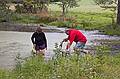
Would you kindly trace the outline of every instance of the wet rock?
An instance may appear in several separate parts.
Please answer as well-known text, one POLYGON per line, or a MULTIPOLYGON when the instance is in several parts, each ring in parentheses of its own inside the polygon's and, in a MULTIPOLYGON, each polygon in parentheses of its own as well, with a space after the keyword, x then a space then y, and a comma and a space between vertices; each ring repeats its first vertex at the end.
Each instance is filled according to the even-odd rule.
POLYGON ((111 54, 120 53, 120 40, 116 40, 118 39, 114 40, 96 40, 92 42, 100 43, 95 46, 105 46, 109 48, 109 51, 111 54))
POLYGON ((37 29, 36 28, 40 26, 43 30, 45 32, 53 32, 62 33, 64 32, 56 27, 52 27, 54 28, 48 26, 44 24, 40 25, 42 24, 17 24, 5 23, 1 23, 0 26, 0 30, 5 31, 14 31, 27 32, 33 32, 37 29))

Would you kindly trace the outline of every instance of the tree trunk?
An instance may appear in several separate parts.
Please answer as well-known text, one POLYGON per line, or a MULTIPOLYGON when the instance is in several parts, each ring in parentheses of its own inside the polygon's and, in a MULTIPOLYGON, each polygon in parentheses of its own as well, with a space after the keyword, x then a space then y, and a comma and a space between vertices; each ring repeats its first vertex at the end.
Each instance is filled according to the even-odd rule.
POLYGON ((117 24, 120 25, 120 0, 118 0, 118 7, 117 18, 117 24))
POLYGON ((65 16, 65 5, 63 4, 62 10, 63 8, 62 15, 65 16))

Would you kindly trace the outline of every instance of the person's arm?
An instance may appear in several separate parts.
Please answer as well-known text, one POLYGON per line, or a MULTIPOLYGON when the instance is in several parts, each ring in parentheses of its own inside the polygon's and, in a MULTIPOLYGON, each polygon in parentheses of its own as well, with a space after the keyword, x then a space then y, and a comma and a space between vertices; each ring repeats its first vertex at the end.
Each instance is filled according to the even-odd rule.
POLYGON ((68 40, 68 38, 64 38, 66 39, 63 39, 59 46, 62 47, 63 42, 67 42, 68 40))
POLYGON ((32 35, 31 40, 34 45, 35 43, 35 39, 34 41, 35 35, 35 31, 32 35))
POLYGON ((67 43, 66 49, 69 49, 71 45, 69 39, 67 43))
POLYGON ((70 33, 68 39, 68 41, 66 49, 69 49, 71 45, 75 38, 76 34, 72 33, 70 33))
POLYGON ((67 42, 68 40, 68 38, 65 38, 65 40, 64 38, 62 42, 67 42))
POLYGON ((32 44, 33 42, 33 44, 34 49, 36 45, 35 42, 34 37, 35 39, 35 32, 34 32, 31 38, 32 44))
POLYGON ((45 43, 46 51, 47 49, 47 40, 45 34, 43 33, 45 43))

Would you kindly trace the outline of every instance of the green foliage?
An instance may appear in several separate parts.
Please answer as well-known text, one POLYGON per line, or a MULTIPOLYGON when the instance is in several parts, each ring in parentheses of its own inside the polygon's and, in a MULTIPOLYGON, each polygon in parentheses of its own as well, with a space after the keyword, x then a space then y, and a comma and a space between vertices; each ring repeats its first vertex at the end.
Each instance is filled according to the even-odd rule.
POLYGON ((21 1, 21 3, 22 5, 17 4, 16 7, 16 12, 21 13, 37 13, 43 10, 47 9, 49 2, 49 0, 25 0, 21 1))
POLYGON ((13 14, 11 10, 9 9, 9 5, 6 4, 10 3, 11 0, 10 1, 6 0, 2 0, 1 2, 0 0, 0 22, 10 22, 12 14, 13 14))
POLYGON ((13 73, 13 74, 17 74, 13 76, 13 79, 17 79, 15 78, 22 79, 49 79, 49 78, 51 74, 52 68, 50 67, 52 67, 49 63, 45 62, 43 58, 39 56, 38 57, 30 58, 26 60, 26 63, 24 63, 22 68, 20 69, 22 70, 18 70, 16 69, 13 73))
MULTIPOLYGON (((81 13, 77 12, 69 12, 67 16, 69 19, 70 15, 72 20, 73 17, 73 20, 71 21, 67 20, 69 21, 63 21, 65 22, 59 21, 51 22, 47 25, 51 24, 49 25, 62 26, 72 28, 77 28, 75 27, 80 26, 80 29, 89 29, 87 30, 99 29, 106 26, 106 25, 111 24, 112 24, 112 21, 110 17, 111 15, 111 13, 95 13, 87 12, 89 13, 79 12, 81 13), (78 25, 74 26, 71 25, 75 23, 78 23, 76 24, 78 25)), ((57 15, 53 15, 56 16, 57 18, 57 15)), ((56 13, 58 13, 57 11, 56 13)))
MULTIPOLYGON (((111 13, 89 13, 91 12, 87 13, 83 13, 83 12, 81 13, 77 12, 79 13, 75 12, 69 12, 68 15, 68 19, 69 17, 69 16, 73 16, 73 17, 77 15, 78 16, 74 18, 76 19, 73 19, 73 21, 58 21, 57 18, 58 17, 59 19, 58 15, 55 14, 55 15, 48 17, 40 17, 36 15, 29 14, 25 15, 27 14, 14 14, 14 16, 12 16, 12 20, 10 20, 16 23, 47 23, 45 24, 61 27, 76 28, 78 26, 80 26, 80 29, 86 29, 90 30, 91 28, 91 30, 96 29, 100 29, 106 26, 107 25, 112 24, 112 21, 110 17, 111 17, 111 13), (77 22, 78 23, 76 27, 75 25, 74 27, 71 25, 77 22)), ((52 14, 56 13, 60 13, 58 12, 53 12, 52 14)), ((70 18, 72 19, 72 17, 70 18)))
POLYGON ((41 23, 48 23, 56 20, 56 18, 52 17, 41 17, 37 15, 29 14, 16 14, 12 17, 12 21, 16 23, 25 23, 23 24, 31 23, 35 24, 38 23, 36 24, 41 23))
POLYGON ((116 4, 117 0, 94 0, 97 5, 103 4, 104 5, 110 5, 114 3, 115 2, 116 4))
POLYGON ((56 1, 53 2, 59 2, 57 3, 56 4, 61 7, 62 11, 62 15, 65 16, 68 11, 69 8, 78 7, 78 2, 81 0, 60 0, 56 1))
POLYGON ((113 25, 107 25, 107 26, 102 28, 102 32, 105 34, 112 35, 120 35, 120 26, 115 24, 113 25))
POLYGON ((119 0, 94 0, 94 2, 102 8, 106 10, 109 9, 111 9, 109 10, 113 12, 113 13, 111 17, 112 20, 113 18, 113 22, 111 23, 116 23, 116 20, 115 19, 117 15, 116 11, 117 9, 117 1, 119 0))
POLYGON ((65 23, 64 22, 54 21, 56 22, 51 22, 47 24, 50 25, 60 27, 65 27, 65 23))
POLYGON ((28 15, 24 14, 15 14, 12 18, 14 19, 12 21, 16 23, 26 23, 24 24, 29 23, 38 23, 36 22, 40 19, 36 16, 32 15, 32 17, 29 13, 28 15))
POLYGON ((0 79, 10 79, 10 72, 6 70, 2 69, 0 69, 0 79))
POLYGON ((10 72, 7 72, 3 70, 0 70, 0 78, 3 79, 119 79, 120 77, 120 67, 119 69, 120 63, 120 54, 118 54, 113 56, 109 55, 109 48, 105 46, 101 47, 98 47, 96 54, 97 52, 97 54, 93 56, 88 54, 87 54, 84 56, 83 57, 75 54, 66 56, 62 56, 60 53, 60 50, 58 49, 58 45, 56 42, 54 53, 55 51, 55 54, 52 59, 52 60, 45 61, 43 57, 39 56, 31 57, 26 59, 24 63, 20 66, 22 68, 18 68, 18 67, 10 72), (106 55, 106 49, 108 53, 106 55))

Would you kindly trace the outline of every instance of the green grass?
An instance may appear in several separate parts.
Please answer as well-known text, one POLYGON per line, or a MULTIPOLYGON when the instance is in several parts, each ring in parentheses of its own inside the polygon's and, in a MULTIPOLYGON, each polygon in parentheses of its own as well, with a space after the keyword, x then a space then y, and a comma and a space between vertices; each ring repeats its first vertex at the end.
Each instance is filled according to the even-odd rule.
POLYGON ((20 69, 13 70, 12 72, 6 74, 5 70, 4 72, 5 73, 1 72, 2 74, 0 74, 1 75, 1 79, 51 79, 53 78, 64 79, 68 78, 66 79, 119 79, 120 77, 120 67, 119 69, 120 63, 120 55, 116 56, 107 56, 105 55, 101 57, 97 56, 92 56, 88 55, 79 59, 78 60, 76 55, 72 56, 70 57, 72 58, 60 57, 56 60, 49 61, 47 62, 43 61, 43 59, 39 57, 30 58, 30 59, 26 61, 20 69))
POLYGON ((3 79, 119 79, 120 77, 120 54, 118 54, 111 56, 108 51, 109 49, 108 47, 104 46, 103 47, 99 47, 97 50, 97 54, 93 56, 91 55, 86 55, 83 57, 77 57, 79 56, 75 54, 69 57, 61 56, 59 52, 59 49, 57 49, 53 52, 55 52, 55 57, 52 58, 54 59, 47 61, 45 61, 41 56, 31 57, 27 59, 26 60, 26 61, 13 70, 8 72, 9 71, 0 70, 0 78, 3 79), (106 52, 107 50, 107 54, 106 52))
MULTIPOLYGON (((110 25, 112 23, 112 19, 110 18, 112 14, 110 11, 106 10, 104 10, 97 5, 95 4, 93 0, 81 0, 79 3, 80 6, 78 7, 69 9, 69 11, 67 15, 69 17, 75 18, 75 20, 80 24, 77 26, 80 26, 80 29, 93 30, 98 29, 98 30, 104 27, 106 27, 106 25, 110 25), (78 15, 77 16, 77 17, 74 16, 78 15)), ((54 4, 53 4, 49 6, 50 13, 54 16, 58 17, 59 16, 61 15, 61 8, 58 6, 54 4)), ((55 21, 56 22, 51 22, 50 25, 60 26, 60 24, 60 22, 63 27, 64 26, 66 26, 66 24, 58 21, 57 22, 55 21)), ((70 26, 72 25, 68 26, 68 27, 72 27, 70 26)))
MULTIPOLYGON (((95 4, 93 0, 82 0, 78 3, 79 5, 79 7, 77 7, 69 9, 69 11, 76 12, 98 12, 96 13, 107 12, 105 11, 99 7, 99 6, 95 4)), ((61 11, 61 9, 58 5, 54 4, 50 4, 52 5, 49 5, 49 10, 52 11, 61 11)))
MULTIPOLYGON (((56 12, 52 12, 52 16, 51 17, 47 17, 41 18, 40 17, 36 15, 29 14, 25 15, 27 14, 17 14, 17 15, 13 17, 13 22, 18 23, 26 23, 24 24, 31 23, 36 24, 36 23, 40 24, 38 23, 44 23, 50 25, 58 26, 59 27, 63 26, 72 27, 72 26, 71 24, 75 23, 77 22, 81 29, 89 29, 87 30, 94 29, 100 29, 100 28, 110 24, 113 23, 110 21, 112 21, 110 17, 111 15, 111 13, 100 13, 84 12, 70 12, 67 14, 68 18, 70 18, 74 20, 70 22, 72 23, 69 25, 66 25, 66 22, 60 21, 54 21, 54 18, 55 20, 58 16, 59 18, 60 12, 58 11, 56 12)), ((75 26, 74 27, 75 29, 75 26)))
POLYGON ((102 29, 101 29, 104 34, 111 35, 116 35, 120 36, 120 26, 115 24, 116 25, 107 25, 106 27, 102 27, 102 29))
MULTIPOLYGON (((90 30, 95 29, 99 29, 103 27, 112 23, 112 21, 110 17, 111 15, 111 13, 97 13, 93 12, 95 13, 89 12, 70 12, 66 15, 72 19, 74 19, 74 21, 71 21, 71 24, 75 23, 79 23, 77 24, 79 25, 81 29, 87 29, 89 30, 92 29, 90 30)), ((60 21, 54 21, 56 22, 52 22, 47 25, 51 24, 49 25, 61 26, 59 25, 63 26, 66 26, 66 24, 64 21, 63 23, 60 21)), ((53 14, 52 12, 53 16, 59 17, 59 13, 58 15, 59 12, 53 12, 53 14)), ((71 25, 70 25, 67 27, 71 27, 71 25)))
POLYGON ((31 14, 15 14, 12 18, 12 22, 17 23, 29 24, 33 24, 46 23, 46 24, 50 22, 54 21, 55 18, 53 17, 40 17, 39 15, 31 14))
POLYGON ((11 74, 11 71, 9 71, 4 69, 0 69, 0 79, 12 79, 10 78, 11 74))
POLYGON ((118 29, 115 29, 111 30, 111 29, 108 31, 105 29, 107 25, 111 25, 112 24, 112 20, 111 18, 112 14, 113 13, 107 10, 102 10, 97 4, 96 6, 94 2, 92 1, 94 0, 81 0, 79 3, 80 6, 78 7, 69 9, 69 12, 67 14, 67 18, 73 19, 72 21, 66 21, 64 22, 60 20, 55 20, 62 17, 60 17, 61 15, 61 9, 58 5, 52 4, 50 5, 48 11, 49 9, 49 12, 50 16, 48 17, 43 17, 41 18, 40 16, 32 14, 17 14, 12 17, 11 21, 15 23, 21 23, 26 24, 30 23, 35 24, 43 23, 54 26, 63 27, 65 26, 69 28, 75 28, 79 27, 79 29, 92 30, 100 30, 104 31, 104 33, 111 35, 118 34, 116 35, 120 35, 118 29), (74 24, 78 23, 77 24, 77 25, 74 24), (67 23, 69 22, 69 24, 67 23), (73 26, 74 25, 76 26, 73 26))
POLYGON ((37 23, 39 19, 39 18, 33 15, 29 14, 15 14, 12 19, 13 22, 18 23, 26 23, 24 24, 31 23, 37 23))
POLYGON ((80 6, 75 8, 69 9, 69 13, 67 15, 68 19, 70 16, 70 18, 74 18, 74 21, 72 22, 71 20, 71 24, 67 25, 69 24, 66 25, 67 22, 63 22, 58 20, 59 21, 54 20, 50 20, 50 21, 47 19, 55 19, 60 18, 61 12, 61 10, 59 6, 54 4, 51 4, 49 7, 49 12, 51 16, 47 18, 43 18, 45 19, 38 17, 40 16, 36 16, 31 14, 18 14, 14 17, 13 18, 13 22, 18 23, 44 23, 50 25, 56 26, 60 27, 65 26, 72 28, 70 27, 76 28, 76 26, 73 26, 71 25, 75 22, 79 23, 78 24, 77 26, 80 26, 80 29, 85 29, 92 30, 99 29, 107 25, 109 25, 113 22, 112 21, 110 17, 112 13, 111 12, 102 10, 99 6, 95 5, 96 4, 92 1, 94 0, 81 0, 79 3, 80 6))

